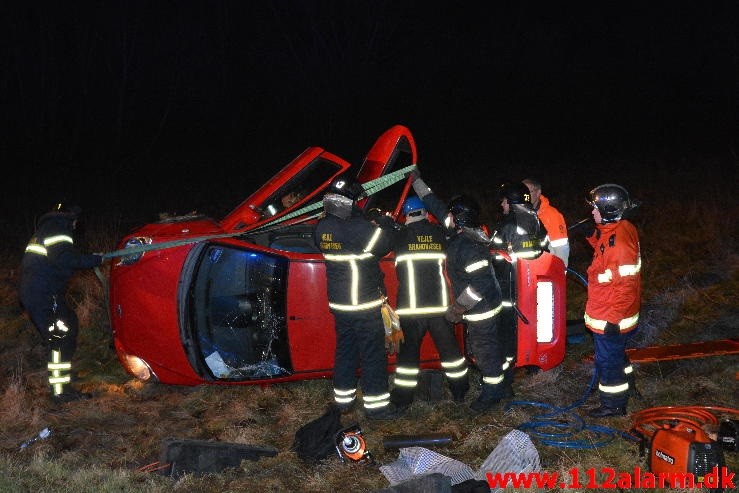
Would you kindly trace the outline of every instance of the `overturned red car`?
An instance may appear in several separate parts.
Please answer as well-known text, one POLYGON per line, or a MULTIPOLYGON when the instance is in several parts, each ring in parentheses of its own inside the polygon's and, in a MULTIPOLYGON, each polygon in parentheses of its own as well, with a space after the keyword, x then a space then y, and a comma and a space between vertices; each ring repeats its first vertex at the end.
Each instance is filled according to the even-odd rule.
MULTIPOLYGON (((130 375, 167 384, 265 384, 332 376, 335 343, 332 317, 327 307, 324 259, 313 242, 312 232, 320 212, 322 194, 333 178, 351 169, 350 163, 318 147, 309 147, 220 221, 195 215, 170 218, 140 227, 122 239, 110 272, 109 297, 114 343, 120 361, 130 375)), ((518 365, 550 369, 563 361, 565 344, 565 267, 559 259, 547 253, 535 260, 518 262, 518 307, 523 316, 519 324, 518 365)), ((355 178, 363 185, 373 184, 372 193, 359 204, 365 210, 376 207, 397 216, 410 187, 404 169, 418 162, 415 142, 408 128, 396 125, 381 135, 367 154, 355 178)), ((428 335, 422 346, 422 368, 440 369, 439 355, 428 335)), ((390 301, 397 291, 393 253, 381 260, 390 301)), ((458 326, 456 337, 464 349, 463 326, 458 326)), ((391 372, 394 366, 394 356, 388 357, 391 372)))

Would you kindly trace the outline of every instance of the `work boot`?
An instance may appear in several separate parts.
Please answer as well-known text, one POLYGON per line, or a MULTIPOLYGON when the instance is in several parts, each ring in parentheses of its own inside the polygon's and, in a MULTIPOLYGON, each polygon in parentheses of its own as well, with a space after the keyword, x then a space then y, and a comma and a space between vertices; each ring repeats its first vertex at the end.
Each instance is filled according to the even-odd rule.
POLYGON ((450 380, 450 389, 454 403, 465 403, 465 397, 469 389, 469 381, 465 379, 466 380, 460 381, 454 381, 450 380))
POLYGON ((387 404, 389 405, 380 408, 374 409, 365 409, 365 415, 368 419, 373 420, 391 420, 399 417, 403 414, 404 410, 397 407, 392 403, 387 404))
POLYGON ((390 402, 396 407, 401 410, 407 409, 412 403, 414 399, 414 391, 415 390, 401 387, 395 387, 391 393, 390 402))
POLYGON ((502 391, 502 398, 511 398, 515 396, 512 386, 514 380, 515 370, 514 364, 514 360, 512 360, 508 369, 504 371, 504 379, 502 383, 503 388, 502 391))
POLYGON ((503 393, 502 397, 503 399, 507 399, 515 397, 515 394, 513 390, 512 386, 507 386, 503 388, 503 393))
POLYGON ((88 393, 79 392, 75 390, 70 391, 58 394, 52 396, 52 401, 57 404, 67 403, 82 400, 87 400, 92 398, 92 394, 88 393))
POLYGON ((342 404, 334 403, 335 406, 340 410, 341 414, 348 414, 352 412, 355 408, 356 400, 354 400, 349 403, 342 404))
POLYGON ((625 416, 627 413, 625 406, 621 407, 609 407, 601 404, 600 407, 591 409, 588 412, 588 416, 592 418, 601 418, 613 416, 625 416))
POLYGON ((470 404, 470 410, 476 414, 480 414, 489 411, 498 405, 501 401, 501 397, 495 394, 493 388, 489 385, 484 384, 482 391, 478 398, 470 404))

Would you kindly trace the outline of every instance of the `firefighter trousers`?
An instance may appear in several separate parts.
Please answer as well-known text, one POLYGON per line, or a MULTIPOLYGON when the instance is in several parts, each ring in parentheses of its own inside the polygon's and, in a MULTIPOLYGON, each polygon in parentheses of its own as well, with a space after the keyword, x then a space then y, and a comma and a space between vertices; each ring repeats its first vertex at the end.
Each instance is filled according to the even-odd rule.
POLYGON ((517 355, 517 339, 518 315, 513 307, 504 307, 500 314, 500 337, 503 350, 503 355, 507 364, 504 362, 504 376, 505 382, 504 387, 510 389, 512 385, 515 371, 515 363, 517 355))
POLYGON ((333 382, 336 396, 349 396, 353 399, 358 379, 357 370, 361 368, 361 385, 365 408, 381 407, 389 403, 387 371, 387 356, 384 343, 384 329, 380 307, 358 312, 334 312, 336 339, 336 345, 333 382))
POLYGON ((595 366, 599 379, 599 394, 601 403, 604 407, 613 408, 624 408, 627 404, 630 392, 630 382, 632 378, 626 372, 627 367, 631 367, 626 352, 626 347, 636 330, 627 333, 616 335, 608 335, 593 333, 595 366))
POLYGON ((405 386, 396 385, 395 394, 399 392, 410 393, 412 398, 412 393, 417 383, 421 347, 425 333, 429 333, 439 354, 451 392, 455 399, 463 398, 469 387, 466 362, 454 334, 454 327, 447 322, 443 316, 425 317, 412 317, 406 316, 401 318, 401 326, 404 336, 404 342, 401 344, 396 362, 396 382, 401 378, 405 386))
POLYGON ((76 313, 66 302, 63 294, 51 295, 46 294, 22 293, 21 302, 28 313, 31 320, 44 341, 47 353, 47 362, 49 385, 53 395, 72 391, 72 359, 75 352, 79 323, 76 313))
POLYGON ((500 325, 499 314, 491 318, 479 321, 467 322, 467 342, 473 355, 476 365, 481 373, 483 381, 482 393, 489 399, 502 399, 510 390, 511 381, 504 379, 506 366, 505 350, 502 343, 512 336, 505 333, 506 327, 500 325))

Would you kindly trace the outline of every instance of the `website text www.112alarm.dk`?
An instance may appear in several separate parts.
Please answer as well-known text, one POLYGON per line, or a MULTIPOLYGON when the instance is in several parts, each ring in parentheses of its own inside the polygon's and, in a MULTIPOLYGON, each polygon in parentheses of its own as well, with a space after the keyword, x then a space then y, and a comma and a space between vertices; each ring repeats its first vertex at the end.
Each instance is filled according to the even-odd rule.
POLYGON ((729 471, 727 467, 715 467, 709 472, 702 476, 696 476, 692 473, 672 472, 663 472, 655 473, 643 471, 637 466, 630 472, 617 472, 615 469, 605 467, 601 468, 587 468, 582 475, 579 468, 573 468, 567 471, 567 477, 561 476, 556 472, 549 473, 543 472, 515 473, 510 472, 502 473, 486 473, 487 482, 491 488, 511 486, 515 488, 531 488, 588 489, 644 488, 735 488, 734 479, 735 473, 729 471))

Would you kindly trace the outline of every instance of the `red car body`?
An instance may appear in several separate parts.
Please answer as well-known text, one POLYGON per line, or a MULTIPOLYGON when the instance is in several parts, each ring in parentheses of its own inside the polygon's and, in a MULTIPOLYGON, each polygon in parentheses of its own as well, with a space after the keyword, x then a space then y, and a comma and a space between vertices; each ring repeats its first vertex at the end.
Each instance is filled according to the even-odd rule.
MULTIPOLYGON (((182 216, 144 225, 121 239, 120 248, 133 253, 123 256, 111 266, 109 297, 114 343, 121 364, 131 375, 168 384, 188 385, 211 384, 266 384, 332 376, 335 343, 332 316, 328 310, 324 259, 313 244, 312 233, 324 191, 334 177, 351 170, 348 162, 320 148, 310 147, 220 221, 200 216, 182 216), (292 201, 280 203, 281 198, 290 196, 292 201)), ((533 365, 547 370, 563 361, 565 341, 564 265, 557 258, 547 254, 518 268, 520 309, 527 314, 528 323, 519 329, 519 365, 533 365), (542 302, 539 285, 548 286, 543 295, 549 310, 537 308, 542 302), (536 316, 548 316, 543 336, 536 316)), ((369 151, 356 177, 360 183, 367 183, 418 162, 416 144, 408 128, 397 125, 383 133, 369 151)), ((410 185, 405 177, 360 202, 363 208, 379 207, 397 217, 410 185)), ((381 260, 390 301, 395 299, 397 282, 392 253, 381 260)), ((439 355, 428 335, 422 344, 422 368, 440 369, 439 355)), ((463 327, 456 328, 460 347, 464 347, 463 327)), ((394 367, 394 357, 389 356, 390 371, 394 367)))

